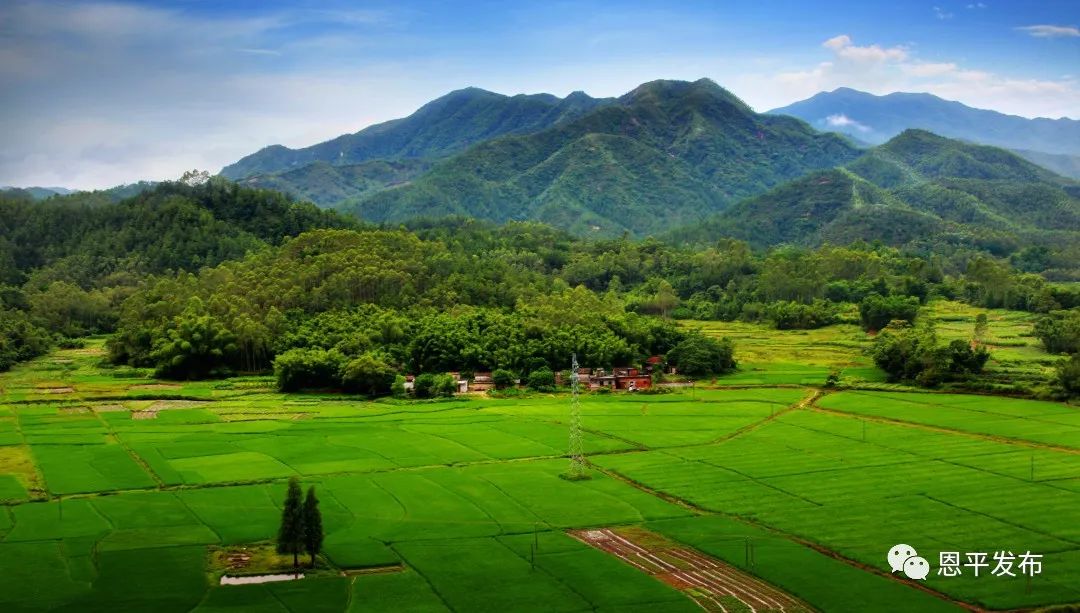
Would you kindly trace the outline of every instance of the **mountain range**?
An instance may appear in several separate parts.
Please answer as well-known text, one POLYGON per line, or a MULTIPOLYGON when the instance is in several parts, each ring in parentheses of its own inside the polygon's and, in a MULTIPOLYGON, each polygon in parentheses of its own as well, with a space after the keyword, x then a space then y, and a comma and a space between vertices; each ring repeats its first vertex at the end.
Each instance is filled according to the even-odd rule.
POLYGON ((742 239, 759 248, 783 243, 813 245, 825 243, 846 244, 856 240, 877 241, 899 246, 915 242, 962 245, 984 249, 1004 255, 1033 244, 1074 249, 1080 236, 1080 186, 1000 148, 963 143, 920 130, 908 130, 845 166, 810 174, 735 205, 700 224, 671 231, 667 238, 681 242, 710 243, 719 235, 742 239))
MULTIPOLYGON (((840 133, 818 131, 802 119, 780 114, 757 114, 729 91, 704 78, 694 82, 660 80, 644 84, 618 98, 596 99, 577 93, 562 99, 548 95, 506 96, 471 88, 450 93, 411 115, 304 149, 269 147, 221 171, 244 184, 287 192, 377 223, 396 223, 419 218, 468 217, 492 221, 535 220, 587 236, 661 235, 673 240, 708 243, 726 235, 755 245, 840 243, 860 240, 984 249, 1006 254, 1034 244, 1067 251, 1080 242, 1080 184, 1001 148, 945 137, 924 129, 905 129, 878 145, 869 145, 899 124, 879 121, 880 132, 860 131, 862 147, 840 133)), ((1035 123, 920 95, 883 98, 941 104, 985 116, 989 134, 1005 134, 993 124, 998 118, 1035 123)), ((1045 147, 1070 150, 1064 140, 1046 138, 1045 147)), ((1027 152, 1028 157, 1066 155, 1027 152)))
POLYGON ((61 187, 43 187, 35 186, 22 188, 10 186, 0 186, 0 192, 10 196, 25 197, 35 200, 42 200, 57 195, 68 195, 76 191, 61 187))
POLYGON ((1032 119, 975 108, 924 93, 896 93, 880 96, 848 88, 840 88, 830 92, 821 92, 807 99, 768 112, 772 114, 795 116, 806 121, 818 130, 839 132, 847 135, 857 142, 873 145, 881 144, 907 129, 918 128, 951 138, 1011 149, 1027 159, 1064 175, 1080 179, 1080 121, 1066 118, 1054 119, 1040 118, 1032 119))
POLYGON ((473 88, 457 91, 430 103, 409 117, 381 124, 304 149, 270 146, 223 169, 222 174, 251 186, 278 189, 323 205, 357 212, 363 219, 380 222, 397 221, 419 216, 464 215, 494 220, 535 219, 584 233, 642 234, 702 218, 741 198, 755 194, 814 169, 830 167, 858 157, 859 151, 844 139, 815 131, 796 119, 756 114, 738 98, 707 79, 694 82, 658 81, 643 85, 617 99, 594 99, 578 92, 562 99, 546 95, 508 97, 473 88))

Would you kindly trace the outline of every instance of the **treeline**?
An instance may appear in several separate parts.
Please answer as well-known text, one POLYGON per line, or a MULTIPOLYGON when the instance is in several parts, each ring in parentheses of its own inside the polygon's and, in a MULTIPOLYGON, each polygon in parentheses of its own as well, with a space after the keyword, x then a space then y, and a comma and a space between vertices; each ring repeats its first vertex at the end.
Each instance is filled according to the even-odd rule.
POLYGON ((599 295, 583 287, 572 288, 557 278, 543 273, 545 264, 515 265, 511 258, 479 258, 437 241, 425 241, 406 231, 365 231, 321 230, 303 234, 279 247, 194 274, 158 278, 124 302, 117 331, 109 342, 110 357, 116 362, 157 368, 161 376, 181 378, 204 377, 239 370, 264 370, 277 363, 283 387, 371 387, 359 381, 359 372, 433 372, 511 369, 524 375, 538 368, 566 368, 571 353, 578 353, 580 362, 597 367, 638 363, 648 355, 665 354, 687 337, 671 321, 626 311, 618 294, 599 295), (303 378, 280 370, 308 372, 303 378), (353 377, 343 376, 352 362, 353 377))
POLYGON ((194 182, 180 181, 138 186, 131 197, 119 201, 105 192, 81 193, 39 201, 14 193, 0 195, 0 371, 17 362, 41 354, 55 343, 70 344, 75 337, 115 330, 122 303, 151 275, 169 275, 181 270, 194 271, 281 243, 283 239, 314 228, 358 226, 354 220, 302 203, 296 203, 276 192, 244 188, 222 179, 194 182))
POLYGON ((1067 356, 1055 368, 1055 385, 1061 395, 1067 397, 1080 397, 1080 307, 1074 309, 1054 311, 1042 317, 1035 325, 1034 332, 1049 353, 1067 356))
POLYGON ((376 372, 383 366, 397 373, 507 369, 521 376, 543 366, 559 371, 571 352, 592 367, 634 363, 649 355, 668 355, 685 339, 670 319, 766 321, 781 329, 813 328, 841 321, 859 322, 868 330, 881 330, 894 320, 914 321, 920 305, 937 296, 979 305, 1050 313, 1080 306, 1080 292, 1013 269, 1007 261, 984 254, 957 260, 864 243, 811 249, 784 247, 758 253, 742 242, 723 238, 706 248, 671 245, 654 239, 584 240, 540 224, 514 222, 500 226, 462 219, 416 222, 407 227, 374 229, 273 193, 213 179, 196 184, 164 183, 118 203, 79 203, 75 195, 41 202, 0 201, 0 258, 8 283, 3 289, 3 348, 9 364, 44 351, 50 343, 99 332, 115 332, 108 345, 113 362, 156 368, 162 376, 183 378, 270 370, 278 357, 292 350, 331 354, 335 381, 345 386, 345 366, 360 359, 376 372))
MULTIPOLYGON (((276 368, 283 387, 343 387, 363 391, 385 388, 400 373, 507 370, 524 377, 537 368, 564 369, 571 352, 590 367, 636 364, 649 355, 665 355, 674 363, 684 352, 672 351, 688 338, 670 321, 676 318, 770 320, 779 328, 813 328, 852 316, 868 330, 881 330, 895 320, 914 322, 921 303, 935 296, 960 299, 977 304, 1049 311, 1076 304, 1078 295, 989 260, 973 260, 961 275, 945 274, 942 263, 881 246, 859 245, 808 250, 784 248, 757 255, 743 243, 725 240, 704 251, 681 249, 652 240, 580 241, 545 226, 529 223, 498 226, 459 221, 392 230, 315 230, 236 260, 194 273, 153 277, 123 303, 109 348, 114 362, 155 367, 162 376, 183 378, 276 368)), ((717 358, 713 372, 726 368, 717 358)))

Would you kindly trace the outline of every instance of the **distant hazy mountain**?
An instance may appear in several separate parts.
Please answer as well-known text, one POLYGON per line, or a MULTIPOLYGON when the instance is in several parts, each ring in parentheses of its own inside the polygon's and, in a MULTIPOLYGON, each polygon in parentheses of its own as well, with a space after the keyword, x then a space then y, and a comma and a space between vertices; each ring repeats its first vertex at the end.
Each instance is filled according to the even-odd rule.
POLYGON ((919 241, 965 244, 1006 252, 1035 244, 1075 245, 1080 235, 1080 190, 1077 183, 1049 172, 1004 149, 965 143, 920 130, 908 130, 844 167, 807 175, 736 205, 706 221, 671 232, 670 237, 683 242, 711 243, 721 236, 740 238, 760 248, 782 243, 805 244, 846 244, 854 240, 877 241, 898 245, 919 241))
POLYGON ((1020 149, 1015 149, 1014 152, 1029 161, 1045 168, 1053 171, 1058 174, 1076 179, 1080 179, 1080 155, 1056 154, 1020 149))
POLYGON ((258 175, 276 174, 297 169, 314 162, 324 162, 334 166, 354 165, 371 160, 436 159, 458 152, 477 142, 503 135, 534 132, 578 116, 612 101, 592 98, 579 91, 561 99, 549 94, 507 96, 475 88, 468 88, 452 92, 425 105, 410 116, 367 127, 357 133, 345 135, 306 148, 292 149, 279 145, 269 146, 222 169, 221 174, 230 179, 242 179, 258 175))
POLYGON ((21 188, 10 186, 0 186, 0 191, 12 195, 16 195, 20 192, 24 193, 34 200, 42 200, 55 195, 67 195, 75 192, 75 190, 59 187, 31 187, 21 188))
POLYGON ((853 160, 860 152, 837 135, 818 133, 799 120, 788 117, 755 114, 744 102, 705 78, 696 82, 658 81, 645 84, 616 100, 579 117, 535 133, 491 139, 436 164, 431 170, 404 186, 379 192, 360 201, 354 210, 364 219, 379 222, 450 215, 460 215, 495 221, 537 220, 582 233, 649 233, 704 217, 745 196, 758 194, 777 184, 816 169, 827 168, 853 160))
POLYGON ((1031 159, 1061 172, 1068 172, 1076 160, 1048 158, 1044 154, 1080 156, 1080 121, 1069 119, 1029 119, 988 110, 977 109, 925 93, 895 93, 879 96, 847 88, 842 88, 829 92, 821 92, 808 99, 769 112, 790 115, 803 119, 819 130, 836 131, 871 144, 880 144, 909 128, 923 129, 947 137, 1023 151, 1031 159))

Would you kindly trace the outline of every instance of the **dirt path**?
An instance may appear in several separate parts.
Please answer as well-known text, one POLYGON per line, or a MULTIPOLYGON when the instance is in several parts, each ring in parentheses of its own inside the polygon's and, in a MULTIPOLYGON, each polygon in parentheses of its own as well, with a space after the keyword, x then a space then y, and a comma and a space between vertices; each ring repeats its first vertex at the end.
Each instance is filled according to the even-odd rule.
POLYGON ((683 592, 706 611, 726 611, 735 604, 729 599, 738 600, 752 612, 765 611, 791 612, 813 610, 807 604, 769 584, 730 565, 691 548, 673 543, 654 533, 638 528, 608 529, 571 531, 570 536, 617 557, 641 571, 649 574, 683 592))
POLYGON ((708 445, 718 444, 738 437, 746 433, 757 429, 775 420, 781 416, 792 411, 812 407, 825 393, 822 389, 812 388, 802 399, 778 411, 773 412, 770 416, 755 422, 749 424, 706 443, 708 445))

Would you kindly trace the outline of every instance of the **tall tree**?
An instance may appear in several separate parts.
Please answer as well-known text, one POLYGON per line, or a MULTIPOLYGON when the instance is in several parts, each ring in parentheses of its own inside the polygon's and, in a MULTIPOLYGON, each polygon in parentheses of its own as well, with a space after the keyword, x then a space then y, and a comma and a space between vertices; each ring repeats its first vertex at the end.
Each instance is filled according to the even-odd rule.
POLYGON ((298 478, 294 477, 289 479, 287 494, 282 513, 282 517, 277 542, 277 552, 284 554, 289 553, 293 554, 294 568, 299 567, 298 554, 305 548, 305 522, 304 507, 302 503, 302 493, 298 478))
POLYGON ((314 486, 310 486, 303 504, 304 536, 304 546, 311 559, 311 567, 314 568, 316 556, 320 552, 324 538, 321 512, 319 508, 319 502, 316 496, 314 486))

